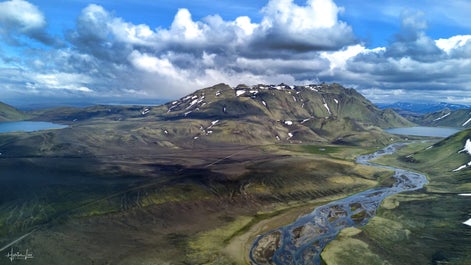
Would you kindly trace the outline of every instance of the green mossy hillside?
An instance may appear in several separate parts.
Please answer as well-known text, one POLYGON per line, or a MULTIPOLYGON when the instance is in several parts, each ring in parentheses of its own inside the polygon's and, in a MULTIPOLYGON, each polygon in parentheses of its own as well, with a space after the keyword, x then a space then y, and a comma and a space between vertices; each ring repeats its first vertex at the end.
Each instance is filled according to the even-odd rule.
POLYGON ((26 118, 28 116, 13 107, 4 103, 0 102, 0 122, 5 121, 11 121, 22 120, 26 118))

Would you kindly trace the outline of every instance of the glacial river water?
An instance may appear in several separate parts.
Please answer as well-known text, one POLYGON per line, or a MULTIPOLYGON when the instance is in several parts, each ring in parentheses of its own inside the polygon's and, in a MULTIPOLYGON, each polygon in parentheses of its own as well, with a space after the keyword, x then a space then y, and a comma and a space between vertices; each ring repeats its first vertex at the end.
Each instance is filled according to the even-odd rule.
POLYGON ((319 207, 309 214, 302 216, 292 223, 283 227, 270 231, 258 237, 253 244, 249 253, 250 261, 254 264, 298 264, 296 265, 307 264, 320 265, 320 254, 326 245, 335 238, 342 229, 353 226, 357 227, 365 225, 375 214, 382 201, 388 196, 402 192, 420 189, 428 182, 424 175, 398 168, 375 164, 369 161, 378 157, 394 153, 398 148, 406 144, 396 143, 372 154, 359 156, 356 160, 357 163, 387 169, 394 170, 395 184, 390 187, 377 187, 319 207))

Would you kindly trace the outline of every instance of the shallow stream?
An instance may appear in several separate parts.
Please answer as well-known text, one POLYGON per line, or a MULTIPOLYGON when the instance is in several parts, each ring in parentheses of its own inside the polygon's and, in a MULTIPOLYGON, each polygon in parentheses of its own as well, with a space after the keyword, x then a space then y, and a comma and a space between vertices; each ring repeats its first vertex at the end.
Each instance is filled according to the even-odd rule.
POLYGON ((327 244, 335 238, 342 229, 349 227, 357 227, 365 225, 375 214, 377 209, 386 197, 402 192, 420 189, 428 182, 424 175, 398 168, 375 164, 370 161, 381 156, 392 154, 405 143, 396 143, 374 153, 360 156, 356 159, 357 163, 370 166, 393 170, 396 182, 390 187, 381 187, 370 189, 319 207, 309 214, 302 216, 292 223, 283 227, 270 231, 258 237, 253 244, 249 253, 250 261, 254 264, 307 264, 320 265, 320 254, 327 244))

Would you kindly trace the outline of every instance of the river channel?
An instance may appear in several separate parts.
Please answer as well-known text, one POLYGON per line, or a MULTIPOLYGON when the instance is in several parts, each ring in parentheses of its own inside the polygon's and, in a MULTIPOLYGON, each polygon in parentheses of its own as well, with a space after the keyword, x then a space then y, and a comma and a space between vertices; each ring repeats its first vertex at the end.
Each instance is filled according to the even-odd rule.
POLYGON ((343 199, 332 202, 317 208, 309 214, 302 216, 292 223, 259 236, 252 245, 249 255, 250 260, 252 264, 294 264, 301 265, 305 264, 320 265, 320 254, 326 245, 335 238, 342 229, 349 227, 357 227, 365 225, 375 214, 382 201, 387 197, 401 192, 418 190, 428 183, 424 175, 398 168, 375 164, 370 161, 381 156, 392 154, 400 147, 406 145, 405 143, 396 143, 374 153, 357 157, 356 162, 360 164, 393 170, 396 182, 390 187, 380 187, 367 190, 343 199))

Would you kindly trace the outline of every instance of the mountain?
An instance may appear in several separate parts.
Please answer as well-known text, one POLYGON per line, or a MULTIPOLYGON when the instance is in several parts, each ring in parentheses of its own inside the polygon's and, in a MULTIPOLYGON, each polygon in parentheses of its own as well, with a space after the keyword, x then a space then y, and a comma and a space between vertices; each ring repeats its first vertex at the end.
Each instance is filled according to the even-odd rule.
POLYGON ((379 103, 376 105, 382 109, 386 109, 389 108, 394 110, 400 114, 404 114, 408 115, 415 114, 426 114, 440 111, 445 109, 454 110, 462 109, 466 109, 470 108, 470 106, 459 104, 455 104, 443 102, 435 103, 427 103, 397 102, 392 104, 384 103, 379 103))
POLYGON ((0 102, 0 122, 3 121, 7 121, 20 120, 25 118, 26 116, 25 114, 19 111, 13 107, 4 103, 0 102))
POLYGON ((337 84, 325 84, 302 86, 274 85, 238 86, 234 88, 224 84, 219 84, 212 87, 201 89, 177 100, 158 106, 95 106, 82 109, 70 108, 58 108, 35 112, 35 119, 52 121, 70 124, 76 126, 87 122, 110 121, 117 126, 125 124, 129 127, 139 131, 140 137, 159 143, 170 142, 177 145, 199 142, 244 144, 267 144, 281 142, 317 142, 359 145, 389 141, 390 135, 385 134, 380 128, 409 126, 411 123, 391 110, 380 110, 355 90, 345 88, 337 84), (153 128, 152 132, 143 130, 144 125, 153 128))
MULTIPOLYGON (((165 105, 168 110, 165 116, 167 120, 211 120, 218 123, 226 128, 232 128, 230 134, 241 141, 246 137, 255 139, 261 137, 266 140, 315 141, 330 141, 347 142, 353 144, 360 140, 362 133, 380 134, 375 126, 383 128, 396 127, 410 125, 411 123, 390 110, 380 110, 360 94, 353 89, 347 89, 337 84, 326 85, 290 86, 284 84, 276 85, 257 85, 251 87, 240 85, 234 89, 224 84, 220 84, 213 87, 200 90, 178 100, 165 105)), ((228 131, 219 140, 225 141, 228 131)), ((221 132, 216 126, 212 132, 221 132)), ((202 135, 207 134, 204 129, 202 135)))
POLYGON ((471 108, 461 109, 456 110, 444 109, 443 110, 410 118, 413 122, 425 126, 447 127, 464 128, 471 128, 471 108))

